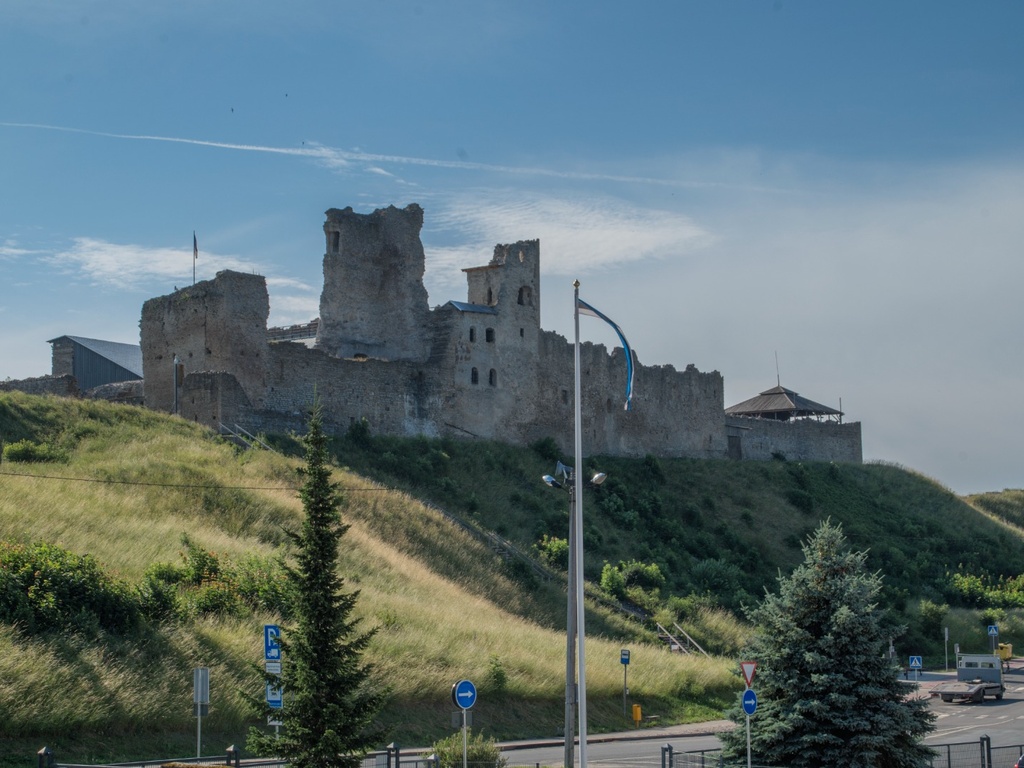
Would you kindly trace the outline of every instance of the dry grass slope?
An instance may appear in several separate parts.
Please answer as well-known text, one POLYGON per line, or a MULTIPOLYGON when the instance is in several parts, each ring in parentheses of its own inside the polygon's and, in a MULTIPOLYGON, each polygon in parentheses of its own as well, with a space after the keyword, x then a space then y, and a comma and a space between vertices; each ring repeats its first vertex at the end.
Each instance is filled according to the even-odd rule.
MULTIPOLYGON (((345 491, 344 517, 352 526, 343 541, 341 564, 348 588, 360 590, 358 610, 366 626, 378 628, 368 656, 394 695, 384 716, 400 744, 427 743, 448 731, 449 687, 460 678, 474 679, 481 691, 476 723, 498 737, 554 735, 561 727, 565 644, 556 609, 565 596, 559 584, 541 584, 529 591, 507 575, 500 559, 475 539, 412 498, 339 470, 335 476, 345 491)), ((202 547, 233 559, 252 552, 268 555, 289 551, 285 530, 296 527, 301 515, 295 461, 265 452, 242 453, 194 425, 139 409, 5 393, 0 396, 0 434, 5 442, 27 438, 63 449, 67 462, 0 466, 0 539, 43 541, 95 557, 108 569, 136 584, 151 563, 179 561, 183 532, 202 547)), ((26 754, 44 743, 63 748, 62 758, 131 757, 194 741, 190 679, 194 666, 210 666, 213 703, 203 732, 241 745, 252 718, 245 699, 263 694, 255 666, 260 659, 263 623, 277 619, 268 615, 236 619, 215 618, 159 628, 142 644, 107 637, 95 643, 73 637, 27 638, 10 627, 0 628, 0 706, 5 715, 0 752, 26 754)), ((588 691, 593 731, 621 727, 621 668, 618 655, 624 641, 634 650, 629 680, 634 698, 667 720, 714 718, 740 685, 732 659, 687 659, 641 640, 650 636, 594 608, 587 619, 604 636, 588 638, 588 691)))

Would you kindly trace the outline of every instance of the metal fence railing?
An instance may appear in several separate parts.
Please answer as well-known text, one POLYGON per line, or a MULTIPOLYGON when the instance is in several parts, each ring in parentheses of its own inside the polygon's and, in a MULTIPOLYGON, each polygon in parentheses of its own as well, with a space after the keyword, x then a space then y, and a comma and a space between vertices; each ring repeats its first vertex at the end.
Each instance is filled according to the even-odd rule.
MULTIPOLYGON (((977 741, 929 745, 935 753, 930 768, 1012 768, 1018 757, 1024 753, 1024 744, 994 747, 989 737, 983 736, 977 741)), ((227 766, 231 768, 285 768, 287 761, 280 759, 241 758, 238 750, 228 749, 224 755, 203 757, 173 758, 102 764, 80 764, 60 762, 51 750, 44 748, 37 753, 37 768, 155 768, 169 764, 181 764, 191 766, 227 766)), ((677 751, 668 743, 658 749, 651 747, 639 747, 634 755, 617 759, 614 763, 615 768, 746 768, 746 761, 725 760, 721 750, 677 751)), ((363 757, 361 768, 437 768, 438 762, 436 755, 411 751, 402 753, 392 745, 390 749, 369 753, 363 757)), ((540 763, 515 762, 512 752, 504 752, 506 768, 542 768, 540 763)), ((493 764, 478 764, 470 762, 468 768, 494 768, 493 764)), ((754 762, 751 768, 765 768, 754 762)), ((606 768, 613 763, 601 761, 606 768)))

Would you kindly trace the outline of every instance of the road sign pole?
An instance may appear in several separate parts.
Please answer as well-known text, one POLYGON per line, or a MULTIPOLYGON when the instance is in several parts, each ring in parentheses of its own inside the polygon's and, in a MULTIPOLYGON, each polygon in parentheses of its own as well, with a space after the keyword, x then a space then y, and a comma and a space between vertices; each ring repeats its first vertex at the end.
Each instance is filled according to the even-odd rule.
POLYGON ((463 768, 467 768, 468 764, 468 754, 467 719, 467 710, 463 707, 461 711, 462 713, 463 749, 463 768))
POLYGON ((746 730, 747 752, 747 768, 752 768, 751 749, 751 739, 750 716, 746 715, 746 730))
POLYGON ((197 758, 201 757, 201 726, 203 706, 209 704, 209 667, 200 667, 194 669, 194 702, 197 718, 197 758))
POLYGON ((627 703, 628 681, 628 665, 623 665, 624 673, 623 696, 623 716, 626 717, 628 713, 627 712, 627 703))
POLYGON ((627 701, 628 689, 628 666, 630 662, 630 653, 629 649, 622 649, 620 652, 620 661, 623 666, 624 673, 623 694, 623 716, 628 717, 627 701))

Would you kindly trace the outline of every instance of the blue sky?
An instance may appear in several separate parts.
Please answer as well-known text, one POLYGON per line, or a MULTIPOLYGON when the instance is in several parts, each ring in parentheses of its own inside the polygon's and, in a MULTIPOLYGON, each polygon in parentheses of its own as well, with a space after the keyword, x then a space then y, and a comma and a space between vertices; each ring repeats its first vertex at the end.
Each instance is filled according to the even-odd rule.
MULTIPOLYGON (((620 323, 642 362, 721 371, 728 406, 776 384, 776 354, 782 384, 863 424, 865 459, 899 462, 964 493, 1024 486, 1024 360, 1021 353, 1024 203, 1024 2, 584 2, 564 1, 334 2, 4 0, 0 19, 0 380, 49 373, 49 338, 67 334, 137 343, 141 304, 192 281, 192 231, 199 241, 198 279, 229 267, 268 276, 273 325, 316 317, 322 274, 324 210, 422 204, 430 304, 465 298, 464 267, 485 264, 495 244, 541 238, 543 326, 570 335, 572 279, 582 280, 581 295, 620 323)), ((585 337, 613 346, 612 331, 588 322, 585 337)))

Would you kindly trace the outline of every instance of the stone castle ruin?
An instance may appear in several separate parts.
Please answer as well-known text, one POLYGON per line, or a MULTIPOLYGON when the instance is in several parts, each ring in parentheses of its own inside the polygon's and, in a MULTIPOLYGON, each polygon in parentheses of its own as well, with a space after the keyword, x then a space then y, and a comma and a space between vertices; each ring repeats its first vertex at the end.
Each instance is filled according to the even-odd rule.
MULTIPOLYGON (((269 299, 265 277, 231 271, 144 303, 140 327, 146 405, 217 428, 237 425, 252 433, 302 430, 314 397, 322 404, 327 428, 339 433, 364 418, 374 434, 495 439, 522 445, 549 436, 569 450, 573 426, 573 347, 563 336, 540 328, 540 244, 536 239, 496 246, 489 264, 466 269, 467 298, 430 309, 424 283, 425 257, 421 239, 423 210, 415 203, 403 209, 391 207, 367 215, 334 208, 326 212, 324 270, 319 320, 312 346, 296 340, 277 341, 268 333, 269 299)), ((770 458, 773 453, 804 460, 861 461, 860 424, 801 422, 760 424, 761 419, 725 415, 722 374, 668 366, 635 365, 633 410, 624 411, 619 393, 625 391, 624 351, 584 342, 581 346, 583 438, 588 453, 633 456, 651 455, 702 458, 770 458)))

